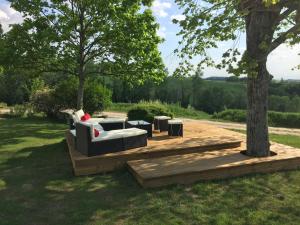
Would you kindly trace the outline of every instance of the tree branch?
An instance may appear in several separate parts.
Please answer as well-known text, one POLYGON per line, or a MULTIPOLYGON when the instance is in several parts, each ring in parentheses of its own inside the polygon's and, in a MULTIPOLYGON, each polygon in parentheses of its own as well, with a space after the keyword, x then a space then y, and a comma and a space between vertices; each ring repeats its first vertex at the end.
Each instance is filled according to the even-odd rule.
POLYGON ((289 15, 295 11, 297 9, 291 8, 289 8, 282 13, 280 15, 276 22, 276 24, 278 24, 285 19, 287 19, 289 15))
POLYGON ((272 42, 269 50, 269 53, 276 49, 276 48, 282 44, 288 39, 288 35, 290 34, 294 34, 296 35, 300 33, 300 23, 298 24, 297 24, 281 35, 272 42))

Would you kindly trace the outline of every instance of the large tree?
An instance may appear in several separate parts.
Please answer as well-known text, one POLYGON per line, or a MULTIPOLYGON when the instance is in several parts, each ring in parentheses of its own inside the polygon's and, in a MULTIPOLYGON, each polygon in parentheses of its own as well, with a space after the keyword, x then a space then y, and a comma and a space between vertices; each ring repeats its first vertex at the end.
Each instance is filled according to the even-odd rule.
POLYGON ((189 61, 193 56, 199 55, 203 56, 200 64, 214 65, 220 68, 227 68, 229 72, 237 74, 247 74, 248 79, 248 102, 247 125, 247 154, 253 156, 266 156, 270 155, 270 148, 268 132, 267 109, 268 111, 268 93, 269 83, 272 77, 269 73, 266 66, 268 55, 284 42, 293 45, 300 42, 300 0, 202 0, 198 1, 188 0, 175 0, 183 9, 186 19, 182 21, 173 21, 179 23, 181 27, 180 35, 182 36, 181 47, 178 52, 180 56, 184 59, 181 64, 181 71, 186 72, 185 65, 190 66, 189 61), (232 48, 224 51, 222 63, 217 64, 210 58, 207 50, 213 48, 217 48, 220 41, 236 40, 232 48), (246 33, 246 49, 241 58, 237 57, 240 53, 236 46, 241 33, 246 33))
POLYGON ((147 78, 152 78, 156 80, 160 80, 165 76, 164 69, 160 54, 157 47, 161 40, 156 33, 158 26, 150 9, 151 0, 109 0, 105 1, 93 0, 10 0, 11 6, 23 14, 24 19, 24 23, 20 26, 28 36, 27 41, 22 38, 18 39, 26 45, 24 54, 20 54, 23 58, 27 57, 31 62, 31 66, 38 66, 43 69, 49 71, 62 71, 67 74, 72 74, 78 76, 79 84, 77 103, 77 109, 82 108, 83 104, 83 90, 85 79, 89 74, 94 73, 105 75, 122 75, 124 79, 136 82, 142 82, 147 78), (39 53, 39 49, 45 51, 38 59, 30 57, 32 53, 39 53), (98 65, 92 67, 96 70, 86 70, 89 64, 98 65), (51 59, 47 58, 51 55, 51 59))

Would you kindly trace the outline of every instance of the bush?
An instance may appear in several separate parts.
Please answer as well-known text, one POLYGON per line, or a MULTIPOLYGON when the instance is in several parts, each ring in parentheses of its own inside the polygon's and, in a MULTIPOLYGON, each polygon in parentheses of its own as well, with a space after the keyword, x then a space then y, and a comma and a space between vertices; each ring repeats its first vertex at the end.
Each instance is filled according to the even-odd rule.
POLYGON ((0 102, 0 109, 3 108, 7 108, 7 104, 3 102, 0 102))
POLYGON ((15 117, 25 117, 33 115, 33 109, 31 104, 25 103, 21 105, 16 105, 11 108, 10 112, 10 116, 15 117))
POLYGON ((43 89, 45 90, 40 90, 35 92, 31 97, 31 102, 35 111, 44 113, 48 116, 46 117, 55 118, 59 115, 58 114, 60 109, 60 105, 58 104, 57 103, 55 98, 54 97, 54 90, 48 89, 43 89))
POLYGON ((290 113, 274 112, 272 111, 268 113, 269 123, 270 126, 281 127, 296 128, 300 128, 300 113, 290 113))
POLYGON ((213 117, 211 118, 215 119, 219 119, 231 121, 236 122, 246 122, 246 111, 244 110, 228 109, 218 113, 214 113, 213 117))
POLYGON ((128 112, 128 119, 131 120, 144 120, 148 122, 152 123, 154 119, 154 116, 169 116, 173 118, 174 115, 173 114, 167 107, 162 104, 154 103, 148 103, 144 102, 146 103, 141 103, 132 107, 128 112))
MULTIPOLYGON (((295 128, 300 128, 300 113, 286 113, 270 111, 268 113, 268 121, 270 126, 280 127, 295 128)), ((215 113, 213 116, 214 119, 221 119, 236 122, 246 122, 246 111, 244 110, 236 110, 228 109, 230 110, 226 110, 219 113, 215 113)))
POLYGON ((112 95, 111 91, 103 86, 102 84, 95 82, 92 80, 88 80, 86 83, 85 87, 84 100, 84 110, 92 114, 96 111, 102 111, 108 107, 111 103, 112 95))
MULTIPOLYGON (((101 111, 105 109, 111 102, 111 98, 112 96, 111 91, 106 88, 99 82, 97 80, 87 79, 85 83, 84 90, 84 110, 92 114, 96 111, 101 111)), ((59 83, 55 89, 53 94, 54 98, 60 109, 69 109, 67 108, 75 109, 77 102, 77 92, 79 84, 78 79, 73 76, 59 83)))

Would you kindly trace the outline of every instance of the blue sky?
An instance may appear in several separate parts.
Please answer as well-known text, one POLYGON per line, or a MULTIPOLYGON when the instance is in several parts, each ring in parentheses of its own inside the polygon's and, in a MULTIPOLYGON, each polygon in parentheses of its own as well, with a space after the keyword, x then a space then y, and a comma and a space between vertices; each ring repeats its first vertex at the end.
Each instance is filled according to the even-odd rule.
MULTIPOLYGON (((160 46, 160 48, 164 62, 171 73, 177 67, 179 60, 173 53, 174 49, 176 49, 178 45, 179 37, 176 36, 179 30, 178 26, 172 23, 172 18, 182 19, 183 17, 178 7, 173 0, 154 0, 152 8, 160 27, 158 34, 166 40, 160 46)), ((300 70, 291 71, 292 68, 300 64, 300 45, 294 46, 293 48, 283 45, 270 54, 268 61, 268 69, 271 74, 275 76, 276 79, 300 79, 300 70)), ((10 7, 9 3, 5 0, 0 0, 0 21, 4 28, 4 30, 8 30, 8 25, 14 23, 18 23, 22 21, 21 15, 10 7)), ((224 42, 218 44, 218 49, 210 50, 210 54, 216 61, 220 60, 223 52, 233 44, 229 42, 224 42)), ((206 68, 204 71, 204 77, 213 76, 228 76, 227 72, 213 68, 206 68)), ((245 49, 245 40, 244 35, 241 36, 239 47, 241 50, 245 49)), ((196 59, 192 61, 196 63, 196 59)))

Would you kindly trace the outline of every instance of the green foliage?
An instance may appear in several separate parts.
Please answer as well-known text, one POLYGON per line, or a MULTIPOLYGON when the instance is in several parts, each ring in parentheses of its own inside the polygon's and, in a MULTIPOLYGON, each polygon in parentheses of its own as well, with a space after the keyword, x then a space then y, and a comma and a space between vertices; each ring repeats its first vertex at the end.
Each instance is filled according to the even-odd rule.
POLYGON ((168 116, 173 117, 173 113, 165 106, 162 104, 153 102, 147 103, 148 102, 143 102, 134 106, 129 110, 127 115, 129 120, 142 120, 147 121, 151 123, 153 123, 154 119, 154 116, 168 116))
POLYGON ((269 123, 272 126, 281 127, 296 128, 300 128, 300 113, 288 113, 274 112, 272 111, 268 113, 269 123))
POLYGON ((191 107, 197 110, 206 112, 207 113, 212 113, 221 111, 227 108, 231 108, 246 109, 246 85, 242 83, 220 82, 206 81, 197 76, 191 76, 193 77, 181 78, 182 79, 171 77, 166 78, 164 82, 158 85, 149 82, 144 85, 130 88, 116 80, 113 80, 113 84, 106 84, 113 90, 113 102, 139 102, 143 100, 149 101, 158 99, 162 102, 170 104, 180 104, 181 107, 186 108, 191 107))
POLYGON ((66 79, 58 83, 55 87, 53 94, 54 99, 58 100, 57 101, 56 104, 60 106, 58 107, 62 109, 69 109, 67 108, 74 109, 76 108, 76 106, 77 92, 79 84, 78 78, 74 76, 71 76, 66 79))
POLYGON ((183 38, 179 43, 181 47, 175 51, 182 60, 179 65, 175 73, 184 75, 188 74, 193 66, 190 60, 195 56, 202 56, 198 66, 214 66, 220 69, 227 69, 228 72, 237 75, 246 74, 250 76, 256 76, 258 63, 255 54, 249 54, 253 46, 257 45, 256 55, 264 54, 266 59, 270 52, 277 48, 280 44, 287 43, 293 45, 300 42, 299 35, 300 19, 299 1, 295 0, 287 0, 283 1, 275 0, 261 0, 257 1, 245 0, 239 1, 217 0, 209 1, 205 0, 199 1, 181 0, 174 1, 182 8, 185 19, 180 21, 172 20, 182 28, 178 34, 183 38), (240 37, 239 33, 248 32, 247 37, 260 36, 254 33, 262 26, 269 29, 261 29, 266 33, 259 35, 264 38, 259 39, 259 37, 252 39, 250 44, 250 38, 247 43, 250 48, 243 52, 239 52, 239 48, 235 46, 240 37), (223 59, 220 63, 216 62, 210 55, 209 49, 218 48, 219 43, 225 41, 234 41, 233 48, 224 49, 223 59), (269 22, 268 19, 264 19, 257 23, 249 21, 256 20, 256 11, 260 11, 265 18, 272 12, 272 18, 269 22), (251 29, 247 29, 247 26, 255 26, 251 29), (257 43, 252 43, 256 41, 260 41, 257 43))
MULTIPOLYGON (((270 111, 268 113, 268 118, 269 124, 270 126, 279 127, 296 128, 300 128, 300 113, 286 113, 270 111)), ((229 109, 231 110, 226 110, 219 113, 215 113, 212 118, 226 120, 236 122, 246 122, 246 111, 244 110, 235 110, 229 109)))
POLYGON ((33 109, 32 105, 28 103, 25 103, 21 105, 15 105, 10 109, 10 113, 9 115, 13 117, 25 117, 33 115, 33 109))
POLYGON ((211 118, 215 119, 219 119, 226 120, 234 122, 246 122, 246 111, 244 110, 228 109, 218 113, 214 113, 213 117, 211 118))
MULTIPOLYGON (((169 111, 173 113, 175 117, 181 117, 195 119, 209 119, 210 117, 211 116, 206 113, 201 111, 195 110, 195 109, 191 107, 185 108, 182 107, 178 104, 174 104, 160 103, 158 104, 162 104, 169 109, 169 111)), ((110 105, 107 110, 110 111, 122 112, 126 112, 126 113, 134 106, 138 105, 140 103, 135 104, 129 103, 114 103, 110 105)), ((154 102, 157 103, 158 101, 154 102)))
POLYGON ((42 90, 45 88, 45 83, 43 79, 39 78, 35 78, 31 80, 30 95, 31 98, 37 91, 42 90))
POLYGON ((126 113, 131 109, 133 105, 134 105, 136 104, 128 103, 112 103, 112 105, 111 103, 107 109, 108 111, 117 112, 126 112, 126 113))
POLYGON ((84 104, 84 110, 92 114, 96 111, 102 111, 108 107, 111 103, 111 99, 112 95, 111 91, 106 88, 100 84, 92 80, 89 80, 85 85, 84 104))
MULTIPOLYGON (((92 79, 88 79, 85 83, 84 90, 85 94, 84 95, 84 104, 83 109, 88 112, 92 114, 96 111, 103 111, 111 102, 111 91, 106 88, 97 80, 92 79)), ((71 75, 69 78, 59 83, 56 87, 53 94, 56 104, 61 109, 69 109, 67 108, 76 109, 76 99, 79 83, 77 78, 71 75)))
POLYGON ((3 108, 7 108, 7 104, 3 102, 0 102, 0 109, 3 108))
POLYGON ((44 90, 39 90, 34 93, 31 98, 31 103, 33 106, 35 110, 35 111, 45 113, 46 116, 50 118, 54 118, 58 117, 58 114, 60 109, 60 105, 59 104, 58 105, 54 96, 54 90, 46 89, 42 89, 44 90))
MULTIPOLYGON (((12 29, 4 38, 7 44, 3 55, 8 56, 11 62, 4 61, 6 66, 13 65, 29 70, 36 67, 36 72, 50 71, 55 72, 60 71, 67 75, 74 75, 79 77, 80 82, 84 83, 87 77, 92 74, 104 76, 109 75, 120 77, 128 82, 139 84, 148 79, 159 82, 166 76, 158 45, 162 41, 157 34, 158 25, 149 7, 152 1, 137 0, 127 1, 120 0, 98 1, 93 0, 79 1, 67 1, 45 0, 31 2, 20 0, 11 0, 11 6, 24 15, 24 22, 20 25, 15 25, 12 29), (9 56, 10 52, 16 57, 9 56)), ((82 84, 78 93, 77 107, 81 107, 82 101, 82 84)))

